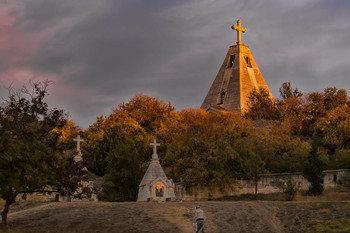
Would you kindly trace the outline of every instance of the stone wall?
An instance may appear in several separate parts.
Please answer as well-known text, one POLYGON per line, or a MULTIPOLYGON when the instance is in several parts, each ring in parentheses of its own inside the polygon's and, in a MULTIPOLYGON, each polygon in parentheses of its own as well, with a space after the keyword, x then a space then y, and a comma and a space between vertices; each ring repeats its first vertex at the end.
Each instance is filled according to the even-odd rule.
MULTIPOLYGON (((238 196, 244 194, 255 194, 255 185, 254 180, 247 180, 239 179, 231 186, 224 189, 220 189, 216 187, 205 187, 193 190, 185 190, 185 187, 181 183, 177 183, 175 187, 175 194, 177 198, 185 201, 204 200, 219 198, 226 196, 238 196)), ((288 173, 268 174, 264 174, 259 176, 260 178, 258 182, 258 193, 263 194, 268 194, 282 192, 278 185, 281 181, 285 181, 289 179, 296 181, 300 183, 300 190, 306 190, 309 186, 309 182, 303 178, 302 172, 296 173, 288 173)), ((339 170, 330 170, 324 171, 325 176, 324 181, 325 189, 328 189, 337 187, 340 180, 345 177, 350 177, 350 169, 343 169, 339 170)))

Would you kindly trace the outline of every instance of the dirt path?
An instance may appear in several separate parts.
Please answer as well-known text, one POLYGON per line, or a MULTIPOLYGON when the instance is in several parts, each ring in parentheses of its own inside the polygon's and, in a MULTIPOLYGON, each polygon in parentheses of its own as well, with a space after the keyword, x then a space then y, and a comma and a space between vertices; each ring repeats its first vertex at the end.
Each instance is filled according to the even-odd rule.
POLYGON ((330 219, 350 219, 350 202, 321 203, 250 201, 240 201, 238 202, 194 202, 172 203, 92 203, 85 202, 65 203, 53 203, 16 210, 9 213, 10 233, 24 232, 28 233, 47 232, 106 232, 110 233, 114 232, 133 233, 137 232, 152 233, 162 232, 177 233, 192 233, 192 219, 195 206, 199 204, 204 211, 206 216, 205 227, 206 233, 235 232, 300 232, 309 227, 311 221, 326 221, 330 219))
POLYGON ((156 212, 163 218, 173 226, 176 228, 177 232, 182 232, 186 233, 189 232, 193 232, 191 227, 192 225, 192 213, 191 209, 187 204, 186 206, 182 205, 178 205, 171 203, 158 203, 151 205, 151 206, 154 212, 156 212))
POLYGON ((219 202, 215 203, 208 202, 203 204, 203 209, 205 209, 207 217, 206 226, 209 232, 222 232, 226 229, 230 229, 234 232, 284 232, 283 228, 280 224, 280 220, 276 218, 276 207, 271 207, 267 205, 263 202, 228 202, 223 205, 219 202))

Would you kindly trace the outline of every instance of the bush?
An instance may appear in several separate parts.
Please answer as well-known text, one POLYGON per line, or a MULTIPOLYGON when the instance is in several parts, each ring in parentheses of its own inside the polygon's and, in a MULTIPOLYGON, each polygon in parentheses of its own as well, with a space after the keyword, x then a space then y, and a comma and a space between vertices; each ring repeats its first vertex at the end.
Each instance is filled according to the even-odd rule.
POLYGON ((295 199, 296 195, 300 188, 300 182, 295 182, 290 179, 286 180, 288 181, 281 181, 279 184, 279 186, 284 194, 286 195, 286 199, 287 201, 291 201, 295 199))

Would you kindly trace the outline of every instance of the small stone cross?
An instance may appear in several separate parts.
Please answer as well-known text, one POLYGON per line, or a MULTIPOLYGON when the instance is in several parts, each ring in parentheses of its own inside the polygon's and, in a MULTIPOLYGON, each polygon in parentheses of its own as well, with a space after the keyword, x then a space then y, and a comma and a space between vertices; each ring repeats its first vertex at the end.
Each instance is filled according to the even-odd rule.
POLYGON ((77 151, 81 152, 80 151, 80 142, 81 142, 85 141, 79 137, 81 136, 79 134, 76 139, 74 139, 72 140, 77 142, 77 151))
POLYGON ((153 146, 153 153, 152 158, 157 158, 157 146, 160 146, 160 144, 155 141, 157 140, 154 140, 153 143, 150 143, 151 146, 153 146))
POLYGON ((237 30, 237 43, 236 41, 237 45, 238 45, 242 44, 241 37, 241 32, 245 33, 247 30, 246 28, 242 28, 241 25, 241 20, 239 20, 237 21, 237 25, 238 26, 234 25, 232 27, 233 30, 237 30))

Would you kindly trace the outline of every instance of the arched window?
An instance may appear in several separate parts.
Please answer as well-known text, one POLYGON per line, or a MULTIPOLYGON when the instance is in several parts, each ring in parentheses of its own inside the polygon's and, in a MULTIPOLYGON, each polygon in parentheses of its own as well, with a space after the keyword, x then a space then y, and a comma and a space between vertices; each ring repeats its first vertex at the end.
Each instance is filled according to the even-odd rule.
POLYGON ((164 184, 161 182, 157 182, 155 186, 156 192, 156 197, 163 197, 164 193, 164 184))
POLYGON ((219 96, 217 105, 219 105, 223 104, 225 96, 225 92, 223 91, 222 91, 219 96))
POLYGON ((232 67, 234 62, 235 56, 236 55, 231 55, 228 60, 227 67, 228 68, 232 67))
POLYGON ((248 67, 252 67, 250 59, 248 56, 245 56, 245 60, 247 64, 248 67))

